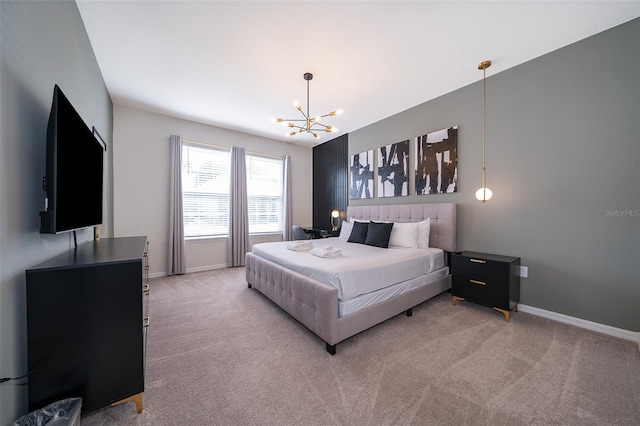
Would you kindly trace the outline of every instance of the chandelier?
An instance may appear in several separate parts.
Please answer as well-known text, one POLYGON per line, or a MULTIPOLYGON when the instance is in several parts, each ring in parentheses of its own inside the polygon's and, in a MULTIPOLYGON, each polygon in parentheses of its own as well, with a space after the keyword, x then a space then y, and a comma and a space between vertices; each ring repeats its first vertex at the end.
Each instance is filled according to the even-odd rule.
POLYGON ((305 73, 303 76, 307 83, 307 101, 306 114, 303 110, 301 105, 294 99, 293 103, 296 109, 302 114, 303 118, 297 119, 287 119, 279 118, 271 120, 279 123, 291 129, 297 129, 288 131, 284 136, 295 136, 304 133, 311 133, 316 140, 319 136, 316 132, 339 132, 336 127, 326 125, 320 122, 323 118, 331 116, 340 115, 343 111, 339 109, 323 115, 319 115, 312 118, 309 112, 309 82, 314 76, 310 73, 305 73))

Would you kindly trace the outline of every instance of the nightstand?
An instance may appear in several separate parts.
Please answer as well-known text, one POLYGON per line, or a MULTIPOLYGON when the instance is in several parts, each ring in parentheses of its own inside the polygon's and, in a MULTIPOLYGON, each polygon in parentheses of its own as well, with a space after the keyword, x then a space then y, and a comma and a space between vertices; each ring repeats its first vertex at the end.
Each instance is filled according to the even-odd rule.
POLYGON ((459 300, 466 300, 490 307, 504 314, 505 321, 509 323, 511 310, 517 311, 520 293, 519 289, 520 279, 519 274, 520 258, 468 251, 453 253, 451 266, 452 272, 452 304, 459 300))

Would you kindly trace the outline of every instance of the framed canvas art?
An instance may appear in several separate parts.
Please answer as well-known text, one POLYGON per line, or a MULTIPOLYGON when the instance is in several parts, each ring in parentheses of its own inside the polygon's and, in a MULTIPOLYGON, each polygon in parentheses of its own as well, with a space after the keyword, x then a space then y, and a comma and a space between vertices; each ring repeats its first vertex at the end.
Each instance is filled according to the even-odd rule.
POLYGON ((449 128, 440 130, 416 137, 415 142, 415 156, 416 160, 415 175, 415 195, 445 193, 452 193, 457 191, 458 182, 457 169, 457 140, 458 126, 453 126, 449 128))
POLYGON ((405 196, 409 195, 409 140, 406 140, 378 148, 377 165, 377 197, 386 197, 405 196))
POLYGON ((370 150, 352 155, 350 161, 350 186, 349 191, 350 195, 350 199, 367 199, 373 197, 373 150, 370 150))

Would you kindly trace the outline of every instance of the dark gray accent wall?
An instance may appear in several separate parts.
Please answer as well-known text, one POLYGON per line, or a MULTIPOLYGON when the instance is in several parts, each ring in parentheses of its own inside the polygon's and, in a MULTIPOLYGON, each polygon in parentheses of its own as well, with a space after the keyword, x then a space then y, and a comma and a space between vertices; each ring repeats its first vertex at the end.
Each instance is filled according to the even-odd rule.
POLYGON ((629 22, 500 73, 500 59, 489 57, 470 58, 469 67, 475 68, 480 60, 494 59, 494 65, 487 70, 487 134, 486 151, 487 185, 494 193, 494 198, 484 205, 476 201, 474 195, 481 182, 482 72, 478 71, 478 82, 349 134, 349 155, 409 138, 413 153, 413 137, 454 125, 459 125, 458 152, 459 191, 455 193, 366 200, 350 200, 351 204, 438 202, 458 203, 458 249, 522 257, 522 265, 528 266, 528 278, 521 278, 521 303, 562 314, 636 332, 640 330, 640 123, 640 19, 629 22))
POLYGON ((348 154, 348 135, 344 135, 316 146, 313 149, 313 228, 330 229, 331 225, 330 213, 334 208, 346 213, 348 198, 348 154))
MULTIPOLYGON (((72 247, 71 234, 51 235, 39 235, 39 211, 43 210, 45 194, 42 188, 42 178, 45 173, 45 148, 47 120, 51 106, 54 84, 58 84, 90 128, 94 125, 110 148, 112 140, 112 104, 75 2, 69 1, 34 2, 28 1, 0 1, 0 138, 0 375, 14 377, 24 375, 27 369, 25 270, 72 247)), ((21 415, 27 412, 27 387, 7 383, 0 386, 0 425, 9 425, 21 415)), ((92 239, 92 230, 78 231, 78 243, 92 239)), ((111 218, 108 210, 105 217, 108 222, 111 218)))

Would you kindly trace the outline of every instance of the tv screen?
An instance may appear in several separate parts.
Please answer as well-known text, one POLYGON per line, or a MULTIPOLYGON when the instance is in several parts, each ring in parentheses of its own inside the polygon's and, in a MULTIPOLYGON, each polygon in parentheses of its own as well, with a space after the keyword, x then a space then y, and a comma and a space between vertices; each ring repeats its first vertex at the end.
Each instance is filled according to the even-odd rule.
POLYGON ((101 224, 103 205, 103 164, 104 148, 81 118, 59 87, 54 85, 53 100, 47 128, 46 149, 46 175, 43 183, 47 198, 45 203, 46 211, 40 213, 41 219, 40 232, 54 234, 72 231, 101 224))

